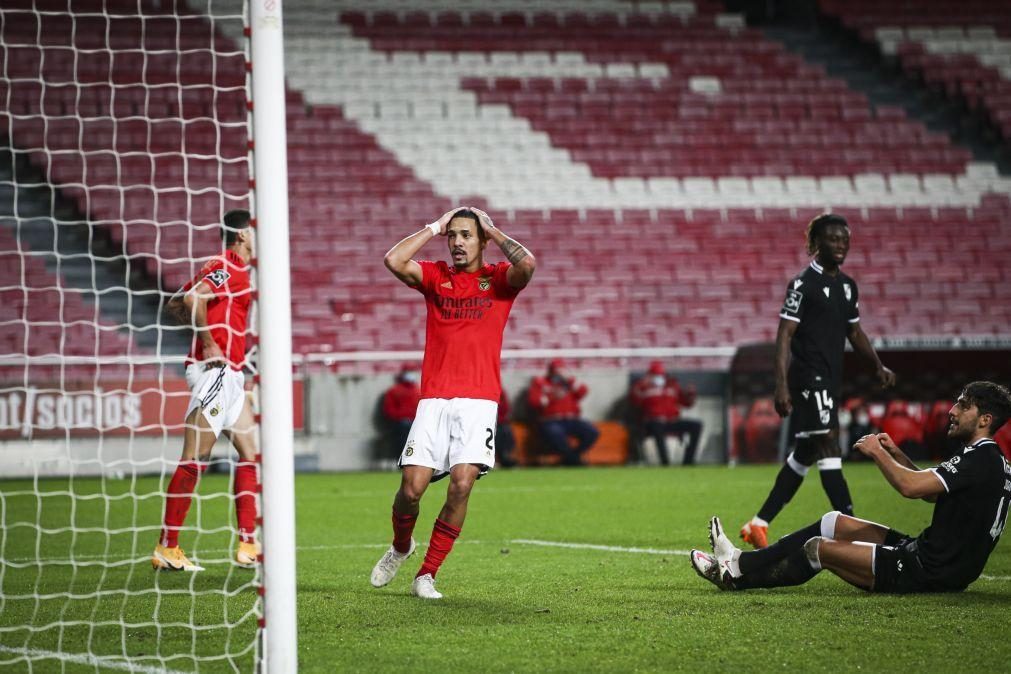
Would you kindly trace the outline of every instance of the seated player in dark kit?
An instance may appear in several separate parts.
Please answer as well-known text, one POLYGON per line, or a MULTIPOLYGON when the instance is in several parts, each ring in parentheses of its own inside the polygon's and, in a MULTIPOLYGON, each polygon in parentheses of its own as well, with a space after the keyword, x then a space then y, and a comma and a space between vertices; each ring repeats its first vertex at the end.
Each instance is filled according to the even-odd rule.
POLYGON ((1011 497, 1011 467, 992 437, 1011 416, 1011 394, 1006 387, 990 382, 974 382, 967 385, 950 410, 947 436, 964 444, 963 450, 934 468, 919 470, 886 434, 863 436, 855 447, 874 461, 890 484, 904 497, 936 502, 930 526, 914 538, 887 527, 832 511, 807 527, 785 536, 769 548, 743 553, 724 535, 718 516, 709 523, 713 555, 693 549, 690 563, 699 575, 726 591, 798 585, 808 581, 824 567, 854 586, 870 591, 897 593, 962 591, 979 577, 1005 526, 1011 497))

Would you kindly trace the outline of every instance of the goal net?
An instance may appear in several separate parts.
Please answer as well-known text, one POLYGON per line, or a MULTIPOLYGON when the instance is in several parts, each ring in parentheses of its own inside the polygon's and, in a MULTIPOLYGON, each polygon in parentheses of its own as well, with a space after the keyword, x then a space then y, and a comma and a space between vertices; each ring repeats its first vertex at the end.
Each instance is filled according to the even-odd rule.
MULTIPOLYGON (((72 671, 109 668, 125 671, 251 671, 260 660, 263 607, 261 570, 240 567, 233 561, 237 540, 233 486, 236 453, 220 438, 210 469, 200 480, 179 543, 206 570, 200 573, 153 572, 150 555, 159 538, 167 488, 180 457, 188 393, 182 366, 192 336, 188 325, 177 325, 163 315, 164 303, 212 256, 223 252, 219 225, 228 209, 251 208, 247 52, 242 4, 188 3, 183 0, 4 0, 0 9, 0 475, 0 669, 14 671, 72 671)), ((252 394, 253 352, 247 362, 247 390, 252 394)))

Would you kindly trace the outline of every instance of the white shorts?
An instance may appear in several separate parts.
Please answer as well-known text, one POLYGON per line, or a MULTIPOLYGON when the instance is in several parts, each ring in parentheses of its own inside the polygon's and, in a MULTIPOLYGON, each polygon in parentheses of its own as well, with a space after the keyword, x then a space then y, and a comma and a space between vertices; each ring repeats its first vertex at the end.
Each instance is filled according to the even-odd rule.
POLYGON ((443 399, 421 399, 399 461, 400 465, 415 465, 433 468, 438 473, 448 473, 453 466, 461 464, 474 464, 492 468, 495 461, 495 437, 498 403, 489 400, 465 398, 443 399))
POLYGON ((204 417, 217 437, 223 429, 232 427, 237 421, 245 404, 244 378, 242 373, 227 366, 205 368, 203 364, 193 363, 186 367, 186 380, 192 392, 185 418, 189 416, 194 409, 201 408, 204 417))

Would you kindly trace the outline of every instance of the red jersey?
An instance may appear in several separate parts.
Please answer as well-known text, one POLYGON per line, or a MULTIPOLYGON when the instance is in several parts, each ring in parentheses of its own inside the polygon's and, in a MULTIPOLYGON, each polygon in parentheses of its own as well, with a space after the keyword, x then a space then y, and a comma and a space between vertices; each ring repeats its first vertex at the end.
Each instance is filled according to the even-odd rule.
POLYGON ((554 419, 579 418, 581 413, 579 401, 588 393, 587 385, 579 383, 572 377, 558 382, 554 377, 536 377, 532 382, 528 394, 528 402, 531 408, 535 410, 542 419, 554 419))
POLYGON ((382 403, 382 412, 386 418, 395 421, 411 421, 415 418, 420 395, 420 390, 416 384, 402 381, 398 381, 389 388, 384 395, 382 403))
POLYGON ((691 406, 695 400, 695 395, 690 391, 681 391, 676 379, 670 378, 665 378, 663 384, 655 384, 651 375, 645 375, 635 382, 631 390, 630 401, 633 406, 641 409, 644 420, 653 420, 672 421, 679 418, 681 406, 691 406))
MULTIPOLYGON (((184 286, 183 292, 187 292, 205 280, 215 296, 207 302, 206 321, 212 336, 233 369, 239 370, 245 358, 245 340, 248 312, 252 297, 247 263, 236 253, 228 249, 223 255, 210 259, 196 276, 184 286)), ((200 362, 204 360, 202 340, 195 334, 187 362, 200 362)))
POLYGON ((504 331, 511 307, 520 290, 509 285, 507 280, 508 262, 486 265, 474 273, 460 271, 444 262, 421 261, 422 281, 415 288, 425 296, 427 308, 426 343, 422 368, 421 398, 467 398, 499 401, 501 392, 500 359, 504 331))

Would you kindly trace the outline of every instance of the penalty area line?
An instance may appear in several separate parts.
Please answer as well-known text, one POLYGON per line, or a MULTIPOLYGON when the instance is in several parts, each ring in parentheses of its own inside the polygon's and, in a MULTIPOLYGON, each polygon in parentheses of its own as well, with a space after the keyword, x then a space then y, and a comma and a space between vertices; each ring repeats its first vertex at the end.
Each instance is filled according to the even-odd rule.
POLYGON ((0 645, 0 653, 21 656, 30 660, 45 659, 55 659, 66 663, 87 665, 92 667, 147 674, 190 674, 179 670, 172 670, 162 667, 134 664, 128 661, 106 656, 100 656, 92 654, 75 654, 37 649, 21 648, 16 648, 0 645))
POLYGON ((595 544, 548 541, 533 539, 513 539, 509 543, 547 547, 555 547, 573 549, 584 549, 611 552, 619 552, 637 554, 670 555, 690 555, 690 550, 663 549, 632 547, 625 547, 595 544))

